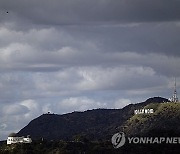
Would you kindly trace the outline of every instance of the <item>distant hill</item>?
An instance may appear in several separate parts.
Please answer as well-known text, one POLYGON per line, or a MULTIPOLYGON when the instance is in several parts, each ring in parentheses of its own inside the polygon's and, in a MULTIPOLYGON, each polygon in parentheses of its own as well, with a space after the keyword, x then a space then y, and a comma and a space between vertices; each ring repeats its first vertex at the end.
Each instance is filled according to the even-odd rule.
POLYGON ((137 154, 142 153, 153 154, 157 153, 166 154, 175 154, 179 153, 180 149, 179 144, 130 144, 126 143, 123 147, 116 149, 112 146, 111 139, 112 135, 113 135, 119 131, 124 131, 127 136, 166 136, 170 137, 173 136, 178 137, 180 133, 180 128, 179 124, 180 116, 180 103, 166 103, 169 101, 167 99, 159 97, 155 97, 149 99, 144 102, 135 104, 131 104, 121 109, 100 109, 90 110, 83 112, 75 112, 62 115, 50 114, 44 114, 37 118, 33 120, 17 134, 21 136, 31 135, 32 138, 35 139, 31 144, 17 144, 7 145, 5 141, 0 143, 0 153, 11 153, 18 154, 16 153, 31 154, 45 154, 62 153, 66 154, 77 153, 97 154, 101 153, 116 154, 122 153, 131 154, 137 154), (135 109, 150 109, 148 108, 154 109, 154 113, 150 114, 135 115, 134 112, 135 109))
POLYGON ((20 130, 18 134, 23 136, 30 135, 34 139, 38 139, 43 138, 49 140, 72 140, 84 137, 90 140, 109 140, 113 134, 123 129, 125 125, 127 127, 123 130, 130 134, 130 135, 135 134, 143 135, 151 132, 151 133, 155 132, 156 134, 158 130, 163 132, 163 128, 168 131, 173 131, 169 129, 171 128, 176 129, 170 126, 175 123, 178 124, 180 116, 179 114, 180 110, 180 104, 164 103, 162 102, 168 102, 168 100, 164 98, 159 97, 155 97, 149 99, 144 102, 136 104, 131 104, 121 109, 98 109, 90 110, 83 112, 75 112, 61 115, 51 114, 44 114, 37 118, 31 121, 27 126, 20 130), (155 109, 155 113, 152 116, 134 115, 134 110, 143 108, 151 107, 155 109))
POLYGON ((170 102, 172 103, 159 103, 157 104, 151 103, 145 106, 144 108, 150 109, 152 108, 154 109, 154 113, 152 114, 142 114, 134 115, 130 118, 128 119, 124 125, 126 134, 134 136, 136 135, 141 136, 179 136, 180 134, 180 103, 174 103, 170 102))

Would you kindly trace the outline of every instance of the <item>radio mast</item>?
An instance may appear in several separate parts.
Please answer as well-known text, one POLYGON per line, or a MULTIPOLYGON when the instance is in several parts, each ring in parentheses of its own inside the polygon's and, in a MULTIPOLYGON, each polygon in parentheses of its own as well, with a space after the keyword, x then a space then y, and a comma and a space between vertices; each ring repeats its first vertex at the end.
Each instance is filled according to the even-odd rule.
POLYGON ((174 102, 178 102, 177 92, 176 87, 176 77, 175 79, 174 88, 174 92, 172 98, 172 100, 170 101, 174 102))

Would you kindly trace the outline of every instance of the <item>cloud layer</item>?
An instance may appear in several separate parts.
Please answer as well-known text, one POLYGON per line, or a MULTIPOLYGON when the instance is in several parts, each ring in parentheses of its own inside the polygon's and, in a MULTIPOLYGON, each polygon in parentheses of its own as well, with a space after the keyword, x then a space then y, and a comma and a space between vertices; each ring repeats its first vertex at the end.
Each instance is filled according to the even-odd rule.
MULTIPOLYGON (((43 0, 45 1, 39 0, 34 0, 30 1, 26 0, 18 0, 16 1, 11 0, 7 1, 1 1, 1 10, 6 11, 13 14, 12 17, 21 18, 28 20, 37 24, 43 24, 47 25, 56 24, 78 24, 101 23, 106 23, 113 22, 111 23, 124 22, 143 22, 166 21, 176 21, 180 19, 180 13, 179 9, 180 3, 178 0, 150 0, 152 1, 144 0, 122 0, 118 1, 104 0, 95 1, 97 0, 86 0, 88 1, 80 0, 73 1, 59 0, 43 0)), ((5 16, 3 19, 6 20, 5 16)))
POLYGON ((49 111, 59 114, 76 111, 82 111, 95 108, 121 108, 130 103, 140 102, 150 97, 157 96, 170 97, 172 94, 174 78, 177 77, 177 89, 179 92, 180 70, 180 49, 179 45, 180 37, 180 1, 176 0, 154 0, 150 1, 146 0, 121 0, 117 1, 107 0, 77 0, 73 1, 63 0, 34 0, 30 1, 26 0, 9 1, 0 1, 0 103, 1 107, 0 112, 0 140, 5 139, 10 132, 16 132, 23 127, 30 121, 40 115, 49 111))

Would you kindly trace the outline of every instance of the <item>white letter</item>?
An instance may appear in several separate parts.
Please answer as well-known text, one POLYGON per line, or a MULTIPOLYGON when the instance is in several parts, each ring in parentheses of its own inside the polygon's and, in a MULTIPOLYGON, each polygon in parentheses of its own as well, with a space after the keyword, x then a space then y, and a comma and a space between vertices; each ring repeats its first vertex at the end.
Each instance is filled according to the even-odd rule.
POLYGON ((139 143, 139 139, 140 138, 136 137, 134 138, 133 139, 133 143, 135 144, 139 143))
POLYGON ((172 143, 173 142, 172 138, 167 137, 166 143, 169 144, 167 143, 172 143))
POLYGON ((128 138, 130 145, 133 139, 133 136, 132 138, 128 137, 128 138))
POLYGON ((157 143, 158 144, 159 143, 158 138, 159 137, 155 137, 153 141, 153 143, 157 143))
POLYGON ((178 142, 180 145, 180 137, 178 137, 178 142))
POLYGON ((150 109, 150 113, 154 113, 154 110, 152 109, 150 109))
POLYGON ((160 137, 160 143, 164 142, 165 141, 165 137, 160 137))
POLYGON ((137 114, 137 110, 134 110, 134 114, 137 114))
POLYGON ((173 144, 177 144, 177 137, 174 137, 173 140, 173 144))
POLYGON ((154 138, 151 137, 147 137, 146 143, 148 144, 149 141, 150 145, 152 143, 152 139, 154 138))
POLYGON ((140 141, 139 139, 140 143, 144 143, 145 145, 146 141, 146 137, 140 137, 140 141))

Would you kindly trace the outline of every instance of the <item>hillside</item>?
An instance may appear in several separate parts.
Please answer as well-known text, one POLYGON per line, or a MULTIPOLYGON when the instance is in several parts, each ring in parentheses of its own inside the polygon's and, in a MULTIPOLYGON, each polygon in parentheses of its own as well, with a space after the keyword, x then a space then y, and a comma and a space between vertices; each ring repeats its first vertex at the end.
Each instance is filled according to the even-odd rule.
POLYGON ((123 130, 127 136, 166 136, 171 137, 173 136, 178 137, 180 133, 180 128, 179 124, 180 118, 180 103, 167 103, 166 99, 158 97, 148 99, 144 102, 136 104, 131 104, 127 106, 122 109, 101 109, 91 110, 83 112, 75 112, 62 115, 49 114, 45 114, 33 120, 17 134, 21 135, 25 135, 30 134, 34 140, 33 140, 32 144, 22 144, 6 145, 6 142, 0 142, 0 153, 5 154, 13 153, 15 154, 19 153, 28 154, 55 154, 53 153, 65 154, 78 153, 97 154, 101 153, 106 154, 117 154, 121 153, 132 154, 136 154, 143 153, 152 154, 156 153, 161 154, 175 154, 179 153, 180 149, 179 144, 131 144, 127 143, 122 147, 118 149, 114 148, 111 142, 111 138, 113 134, 123 130), (135 115, 134 112, 135 109, 154 109, 154 113, 150 114, 135 115))
MULTIPOLYGON (((134 110, 137 109, 142 108, 149 105, 153 103, 158 105, 162 102, 166 102, 169 100, 162 98, 158 97, 154 97, 149 99, 144 102, 136 104, 131 104, 127 106, 122 109, 100 109, 90 110, 83 112, 75 112, 62 115, 50 114, 44 114, 37 118, 31 121, 27 126, 20 130, 18 134, 23 136, 30 135, 34 139, 38 139, 42 138, 50 140, 74 140, 75 138, 82 137, 86 138, 89 140, 109 140, 115 132, 122 130, 124 124, 129 125, 129 130, 126 131, 131 134, 130 131, 136 134, 136 130, 133 129, 134 125, 134 120, 136 123, 136 117, 134 117, 134 110)), ((140 121, 138 126, 137 124, 137 128, 140 129, 141 122, 140 121)))
POLYGON ((136 136, 134 135, 143 136, 179 136, 180 132, 180 103, 162 103, 156 104, 152 103, 147 105, 143 108, 148 108, 146 109, 152 108, 154 109, 154 113, 153 114, 133 115, 124 125, 126 134, 136 136))

